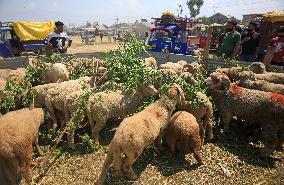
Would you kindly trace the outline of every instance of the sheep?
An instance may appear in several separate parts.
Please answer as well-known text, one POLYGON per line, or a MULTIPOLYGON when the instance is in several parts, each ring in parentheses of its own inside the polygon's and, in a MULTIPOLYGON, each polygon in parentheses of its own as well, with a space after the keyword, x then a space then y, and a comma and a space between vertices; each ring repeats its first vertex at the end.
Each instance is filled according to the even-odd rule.
POLYGON ((53 64, 47 69, 45 75, 44 73, 44 78, 46 83, 55 83, 59 82, 68 81, 70 79, 70 75, 65 65, 61 63, 57 63, 53 64))
MULTIPOLYGON (((238 77, 238 72, 241 72, 242 70, 242 68, 240 67, 233 67, 229 68, 220 68, 216 69, 217 74, 218 73, 222 73, 227 75, 231 81, 235 81, 239 80, 238 77)), ((250 76, 254 74, 251 72, 249 72, 248 75, 245 76, 251 75, 250 76)), ((247 79, 246 77, 245 79, 247 79)))
POLYGON ((47 107, 51 116, 53 120, 53 128, 54 130, 57 126, 57 121, 54 110, 55 109, 61 112, 62 113, 64 113, 64 103, 67 95, 82 88, 82 84, 84 84, 90 87, 91 87, 93 83, 93 79, 90 77, 81 77, 80 79, 74 80, 65 81, 60 83, 53 83, 41 85, 34 87, 35 91, 34 104, 37 107, 47 107))
POLYGON ((25 72, 27 71, 23 68, 19 68, 15 70, 7 69, 0 69, 0 79, 6 80, 6 82, 11 81, 12 81, 17 84, 23 81, 25 77, 25 72))
POLYGON ((180 76, 182 78, 188 83, 192 85, 196 85, 197 83, 197 82, 194 78, 192 74, 188 72, 182 72, 180 76))
POLYGON ((0 79, 0 91, 3 90, 5 90, 7 81, 5 79, 1 78, 0 79))
POLYGON ((203 67, 202 64, 200 64, 196 62, 191 62, 193 63, 189 63, 183 66, 183 70, 184 72, 188 72, 192 74, 195 74, 201 71, 202 69, 203 71, 203 67))
POLYGON ((148 57, 150 58, 146 58, 145 57, 144 62, 147 67, 150 67, 155 69, 159 68, 157 66, 157 62, 155 58, 153 57, 148 57))
POLYGON ((236 81, 241 80, 243 81, 248 79, 251 80, 264 80, 271 83, 282 84, 284 85, 284 73, 268 72, 261 74, 256 74, 251 71, 241 71, 241 69, 239 68, 233 68, 231 69, 225 68, 221 69, 216 70, 216 72, 220 72, 226 74, 229 78, 231 80, 235 82, 236 81))
POLYGON ((265 65, 261 62, 254 62, 248 66, 249 70, 253 72, 253 73, 260 74, 266 73, 266 69, 265 65))
POLYGON ((184 100, 184 95, 182 89, 178 85, 174 84, 167 93, 162 95, 158 100, 148 106, 142 111, 133 115, 133 116, 124 119, 119 126, 109 146, 108 153, 103 165, 102 171, 96 184, 103 184, 105 177, 110 166, 113 160, 115 171, 117 176, 122 176, 122 168, 129 179, 136 179, 137 177, 132 168, 132 166, 141 154, 146 147, 150 145, 156 140, 160 146, 162 134, 166 128, 177 103, 180 99, 184 100), (121 152, 127 156, 126 161, 122 164, 122 159, 121 152))
POLYGON ((167 69, 175 71, 176 74, 180 75, 182 72, 182 66, 176 63, 168 62, 164 64, 162 64, 160 65, 160 69, 167 69))
POLYGON ((141 106, 142 106, 145 99, 147 97, 155 95, 159 92, 152 86, 153 85, 145 87, 145 89, 143 85, 134 90, 123 92, 120 90, 108 92, 101 92, 91 95, 86 106, 86 111, 88 118, 90 124, 92 129, 92 134, 94 142, 98 144, 99 136, 99 132, 106 126, 106 122, 111 118, 123 117, 133 113, 141 106))
POLYGON ((213 111, 213 107, 212 103, 206 95, 200 92, 197 92, 196 97, 199 100, 200 104, 198 107, 196 107, 189 101, 185 101, 185 104, 182 105, 178 104, 177 106, 178 110, 182 111, 186 111, 194 115, 200 125, 203 122, 204 131, 201 136, 201 138, 202 144, 203 146, 205 134, 206 135, 208 140, 212 140, 213 138, 212 125, 213 111))
POLYGON ((272 92, 282 94, 284 95, 284 85, 280 84, 278 84, 270 83, 264 80, 258 80, 252 81, 254 80, 247 80, 243 81, 239 81, 236 83, 243 87, 250 89, 254 89, 268 92, 272 92))
POLYGON ((183 67, 188 64, 187 63, 187 62, 183 60, 181 60, 176 63, 178 64, 182 67, 183 67))
POLYGON ((179 112, 176 112, 172 117, 169 124, 167 134, 167 140, 169 156, 171 159, 174 152, 176 147, 177 147, 180 152, 184 155, 189 152, 189 147, 191 148, 190 149, 193 153, 196 160, 197 160, 198 164, 203 164, 203 160, 200 152, 202 144, 201 139, 200 133, 203 129, 202 125, 198 124, 195 117, 191 114, 187 112, 183 111, 179 112))
POLYGON ((44 110, 40 108, 34 109, 24 109, 10 112, 0 117, 0 170, 0 184, 11 185, 16 184, 16 179, 18 175, 22 174, 27 183, 32 181, 32 171, 30 165, 32 158, 32 146, 33 142, 37 140, 38 130, 40 126, 44 122, 45 114, 44 110))
POLYGON ((259 156, 262 157, 266 157, 270 155, 276 147, 282 148, 284 143, 284 95, 256 90, 247 89, 242 87, 237 86, 236 84, 232 84, 227 76, 216 73, 212 73, 210 77, 206 80, 207 84, 211 87, 214 96, 217 101, 220 114, 223 120, 224 127, 223 131, 226 132, 229 130, 229 125, 233 116, 237 116, 239 118, 249 122, 251 124, 255 124, 261 126, 264 139, 264 148, 261 149, 259 156))
MULTIPOLYGON (((49 63, 45 63, 45 70, 40 74, 41 80, 42 78, 45 83, 55 83, 59 82, 68 81, 70 78, 70 73, 67 69, 66 65, 61 63, 53 63, 55 64, 49 63)), ((29 65, 36 69, 38 67, 39 63, 38 59, 36 58, 30 58, 29 61, 29 65)))

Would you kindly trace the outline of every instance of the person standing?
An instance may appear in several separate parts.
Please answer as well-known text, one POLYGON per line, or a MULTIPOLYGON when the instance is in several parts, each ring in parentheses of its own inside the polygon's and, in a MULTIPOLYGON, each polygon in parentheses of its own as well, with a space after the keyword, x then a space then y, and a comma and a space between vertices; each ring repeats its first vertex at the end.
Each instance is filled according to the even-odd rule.
POLYGON ((237 23, 234 21, 229 21, 226 26, 226 33, 224 33, 224 36, 218 50, 218 56, 225 56, 225 58, 229 58, 234 59, 236 56, 240 48, 241 37, 240 33, 236 31, 236 27, 237 23))
POLYGON ((284 66, 284 26, 280 26, 277 32, 277 37, 276 37, 272 39, 271 40, 268 47, 273 47, 274 49, 274 53, 270 64, 273 65, 275 65, 284 66))
POLYGON ((256 32, 257 25, 258 24, 254 22, 250 22, 247 31, 242 35, 241 48, 242 48, 241 53, 239 57, 239 60, 249 62, 253 62, 257 57, 258 52, 259 50, 259 46, 260 38, 259 33, 256 32))
POLYGON ((101 41, 102 44, 103 35, 103 32, 101 31, 99 34, 101 41))
POLYGON ((67 52, 67 48, 71 46, 72 40, 64 31, 63 28, 64 25, 63 22, 58 21, 54 23, 56 27, 54 31, 48 34, 47 38, 44 41, 46 45, 51 45, 52 47, 52 51, 55 52, 65 53, 67 52), (68 44, 65 43, 67 40, 68 44))

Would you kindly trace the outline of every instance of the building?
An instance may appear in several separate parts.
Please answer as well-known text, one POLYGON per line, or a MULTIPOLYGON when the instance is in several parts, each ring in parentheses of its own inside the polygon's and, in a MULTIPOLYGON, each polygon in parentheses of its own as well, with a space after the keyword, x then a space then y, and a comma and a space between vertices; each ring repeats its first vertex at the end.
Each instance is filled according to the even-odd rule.
POLYGON ((154 25, 149 22, 145 19, 141 19, 141 21, 136 21, 132 27, 132 28, 136 35, 138 39, 143 40, 145 40, 147 36, 148 35, 149 35, 151 27, 152 28, 154 28, 154 25))
POLYGON ((254 20, 258 20, 262 18, 263 14, 245 14, 247 15, 243 15, 242 23, 246 25, 250 23, 249 22, 253 21, 254 20))
POLYGON ((210 23, 224 24, 224 23, 228 22, 229 18, 228 20, 228 17, 220 13, 217 13, 215 14, 210 17, 209 16, 210 23))

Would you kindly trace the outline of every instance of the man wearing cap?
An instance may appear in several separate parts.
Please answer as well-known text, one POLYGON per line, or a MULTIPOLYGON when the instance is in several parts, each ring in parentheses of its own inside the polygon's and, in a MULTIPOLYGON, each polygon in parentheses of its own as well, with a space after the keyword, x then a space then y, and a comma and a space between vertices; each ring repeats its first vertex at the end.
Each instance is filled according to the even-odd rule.
POLYGON ((224 38, 223 36, 222 42, 218 50, 218 56, 225 56, 225 58, 229 58, 234 59, 236 56, 240 48, 241 37, 240 33, 236 31, 236 27, 237 23, 234 21, 229 21, 226 26, 226 33, 224 33, 224 38))
POLYGON ((257 54, 259 49, 259 44, 260 38, 259 33, 256 32, 257 25, 258 24, 254 22, 250 22, 248 28, 244 34, 242 35, 242 39, 241 43, 242 49, 241 54, 238 58, 242 61, 251 62, 257 58, 257 54))
POLYGON ((56 27, 54 31, 50 33, 49 34, 45 40, 45 44, 53 46, 52 47, 52 51, 55 52, 65 53, 67 50, 67 48, 71 46, 72 41, 70 37, 63 31, 63 22, 58 21, 54 23, 56 27), (66 40, 68 43, 69 44, 65 44, 66 40))

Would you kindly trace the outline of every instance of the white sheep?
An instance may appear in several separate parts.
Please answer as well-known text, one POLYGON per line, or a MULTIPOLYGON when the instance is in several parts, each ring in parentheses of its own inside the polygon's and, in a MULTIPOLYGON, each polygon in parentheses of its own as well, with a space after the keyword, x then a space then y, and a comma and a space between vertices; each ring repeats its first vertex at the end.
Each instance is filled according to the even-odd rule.
POLYGON ((0 79, 0 90, 5 90, 6 85, 7 81, 5 79, 1 78, 0 79))
POLYGON ((153 57, 147 57, 149 58, 145 58, 144 61, 146 66, 149 67, 156 69, 157 69, 157 62, 155 58, 153 57))
POLYGON ((3 79, 7 81, 5 82, 12 81, 17 84, 23 81, 25 77, 25 72, 27 71, 23 68, 19 68, 15 70, 7 69, 0 69, 0 79, 3 79))
POLYGON ((102 171, 96 184, 102 185, 104 183, 105 177, 110 166, 113 160, 116 175, 121 177, 123 169, 129 179, 133 179, 137 178, 137 177, 132 168, 132 166, 147 146, 151 145, 156 139, 159 145, 164 131, 169 123, 173 112, 175 109, 176 105, 180 98, 184 100, 184 95, 182 90, 178 85, 174 85, 170 88, 169 92, 163 95, 155 102, 151 104, 142 111, 133 115, 133 116, 124 119, 117 129, 115 135, 110 144, 107 156, 103 165, 102 171), (125 154, 126 158, 124 162, 121 154, 125 154))
POLYGON ((176 63, 170 62, 166 62, 168 63, 162 64, 160 65, 160 69, 164 69, 176 71, 174 72, 179 75, 183 72, 182 71, 183 67, 180 65, 176 63))
POLYGON ((55 83, 59 82, 68 81, 70 79, 70 75, 65 65, 61 63, 54 63, 56 64, 52 64, 45 72, 47 72, 43 75, 46 83, 55 83))
POLYGON ((3 185, 16 184, 16 179, 18 175, 22 174, 25 180, 30 183, 32 180, 32 171, 30 165, 32 158, 32 146, 33 142, 37 140, 38 130, 41 124, 43 124, 45 116, 43 109, 39 108, 34 109, 24 109, 10 112, 0 117, 0 184, 3 185))
POLYGON ((34 101, 34 106, 39 107, 47 107, 51 116, 52 116, 53 122, 53 128, 54 130, 57 126, 57 120, 55 114, 55 109, 59 111, 63 114, 64 114, 64 104, 67 95, 75 91, 77 91, 81 89, 83 84, 84 84, 90 87, 93 85, 93 79, 90 77, 81 77, 80 79, 74 80, 65 81, 60 83, 53 83, 41 85, 34 87, 35 91, 36 91, 34 101))
POLYGON ((157 90, 152 86, 139 86, 136 90, 132 90, 125 92, 123 92, 120 90, 108 92, 102 92, 96 93, 90 96, 86 107, 86 111, 90 125, 91 125, 93 138, 97 144, 99 137, 99 132, 106 126, 106 122, 111 118, 124 117, 137 111, 138 108, 143 105, 143 103, 147 97, 157 94, 157 90))

